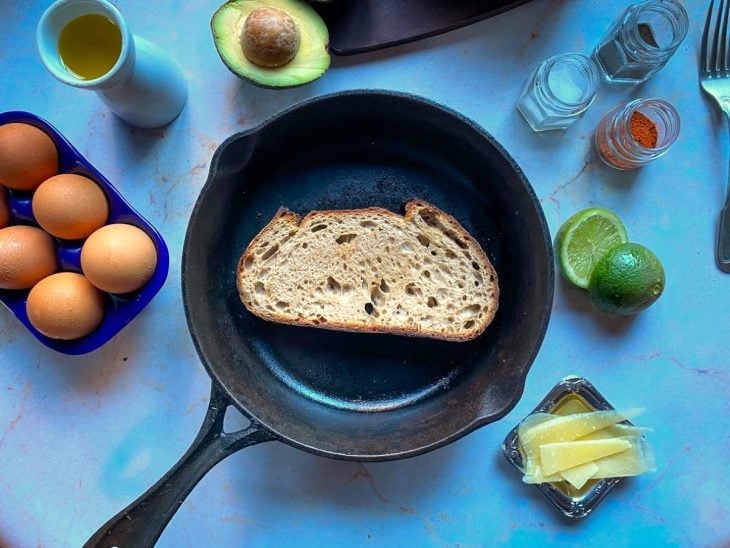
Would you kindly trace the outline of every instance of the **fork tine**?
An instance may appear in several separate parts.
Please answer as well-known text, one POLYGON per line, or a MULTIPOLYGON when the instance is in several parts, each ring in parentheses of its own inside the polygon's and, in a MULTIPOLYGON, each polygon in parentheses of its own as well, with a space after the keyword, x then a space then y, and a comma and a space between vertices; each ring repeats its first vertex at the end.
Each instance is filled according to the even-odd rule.
POLYGON ((709 56, 710 45, 708 41, 714 5, 714 0, 711 0, 708 11, 701 42, 701 52, 700 67, 706 72, 710 71, 709 63, 710 55, 709 56))
POLYGON ((720 0, 720 1, 715 21, 713 37, 712 50, 710 62, 710 71, 716 72, 719 71, 719 52, 720 36, 722 16, 726 0, 720 0))
POLYGON ((722 36, 720 47, 720 51, 721 59, 718 60, 720 70, 727 71, 730 69, 729 63, 728 46, 728 23, 730 8, 730 2, 723 0, 725 4, 724 9, 720 14, 722 17, 722 28, 721 32, 722 36))

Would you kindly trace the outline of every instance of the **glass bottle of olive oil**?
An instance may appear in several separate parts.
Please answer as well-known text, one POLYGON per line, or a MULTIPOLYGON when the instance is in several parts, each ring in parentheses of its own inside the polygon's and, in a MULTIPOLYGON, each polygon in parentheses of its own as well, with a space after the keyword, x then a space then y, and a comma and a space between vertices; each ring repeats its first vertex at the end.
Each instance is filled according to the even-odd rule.
POLYGON ((120 56, 122 45, 122 36, 119 28, 110 18, 96 14, 87 14, 76 18, 67 23, 61 31, 58 43, 58 51, 65 66, 74 76, 82 80, 94 80, 104 75, 112 69, 120 56))

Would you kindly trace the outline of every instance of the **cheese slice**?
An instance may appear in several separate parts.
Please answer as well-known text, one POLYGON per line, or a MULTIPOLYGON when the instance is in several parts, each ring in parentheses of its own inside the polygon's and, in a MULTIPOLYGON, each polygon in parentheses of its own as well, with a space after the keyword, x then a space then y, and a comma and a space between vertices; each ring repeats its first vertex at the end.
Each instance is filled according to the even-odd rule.
POLYGON ((552 443, 572 441, 589 434, 639 415, 644 410, 636 408, 624 411, 612 410, 600 411, 562 416, 555 416, 552 420, 540 422, 524 429, 520 434, 521 444, 540 445, 547 443, 552 443))
POLYGON ((536 426, 545 422, 554 420, 556 415, 545 413, 535 413, 525 418, 520 424, 518 428, 518 436, 519 444, 522 450, 523 457, 523 471, 525 474, 532 475, 538 474, 537 467, 539 467, 539 454, 537 449, 537 445, 530 444, 526 445, 522 440, 525 432, 536 426))
POLYGON ((545 423, 545 422, 554 420, 560 416, 548 413, 534 413, 524 418, 522 422, 518 426, 518 434, 521 441, 527 432, 536 426, 545 423))
POLYGON ((544 444, 571 441, 590 435, 639 414, 641 409, 630 409, 626 411, 607 410, 563 416, 541 413, 528 416, 520 425, 518 429, 518 435, 524 457, 523 462, 523 472, 527 475, 536 475, 536 467, 540 465, 539 447, 544 444))
POLYGON ((564 481, 561 475, 557 473, 550 475, 544 475, 540 466, 538 465, 534 469, 532 474, 526 474, 522 476, 522 481, 527 484, 555 483, 556 482, 564 481))
POLYGON ((638 475, 655 470, 655 461, 653 453, 647 441, 642 437, 633 437, 629 438, 623 438, 631 444, 631 448, 629 450, 599 459, 594 462, 599 469, 594 478, 626 477, 638 475))
POLYGON ((639 427, 626 424, 615 424, 579 438, 581 440, 588 440, 605 439, 617 437, 640 437, 653 430, 651 428, 639 427))
POLYGON ((587 481, 595 477, 599 470, 598 466, 593 462, 589 462, 577 466, 560 471, 559 474, 561 478, 569 483, 577 489, 581 489, 585 485, 587 481))
POLYGON ((543 473, 548 475, 604 457, 627 450, 632 445, 624 439, 606 439, 603 440, 573 441, 543 444, 539 447, 540 463, 543 473))
MULTIPOLYGON (((592 462, 598 469, 590 479, 598 479, 635 476, 655 470, 655 460, 648 442, 642 437, 624 438, 632 445, 628 450, 598 459, 592 462)), ((542 467, 538 465, 534 469, 532 474, 525 474, 521 480, 528 484, 551 483, 567 480, 562 474, 571 469, 549 475, 543 474, 542 467)))

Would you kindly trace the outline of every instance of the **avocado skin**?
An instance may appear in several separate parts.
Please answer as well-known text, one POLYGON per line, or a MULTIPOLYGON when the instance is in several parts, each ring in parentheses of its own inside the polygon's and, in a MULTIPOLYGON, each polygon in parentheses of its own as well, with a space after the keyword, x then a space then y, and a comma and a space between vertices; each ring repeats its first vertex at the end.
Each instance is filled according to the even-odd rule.
POLYGON ((328 30, 324 22, 311 6, 301 0, 229 0, 213 14, 210 24, 216 51, 226 67, 236 76, 259 87, 267 89, 287 89, 305 85, 321 77, 329 67, 330 63, 328 30), (255 9, 264 6, 276 7, 289 14, 299 26, 302 37, 299 52, 289 63, 280 67, 272 68, 260 67, 250 62, 244 55, 239 42, 240 30, 230 26, 240 21, 241 29, 248 14, 255 9), (307 74, 290 75, 304 70, 307 74), (240 11, 236 15, 233 10, 240 11))

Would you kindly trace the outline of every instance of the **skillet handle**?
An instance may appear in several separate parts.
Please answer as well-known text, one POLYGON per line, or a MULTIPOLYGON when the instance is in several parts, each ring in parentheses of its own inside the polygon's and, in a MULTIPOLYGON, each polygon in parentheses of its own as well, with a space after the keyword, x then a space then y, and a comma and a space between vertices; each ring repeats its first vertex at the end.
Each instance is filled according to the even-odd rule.
POLYGON ((186 497, 205 474, 224 458, 245 447, 276 439, 273 434, 253 423, 246 429, 232 433, 223 433, 223 422, 226 411, 231 402, 214 380, 209 406, 201 429, 188 450, 178 462, 156 483, 141 496, 107 522, 85 543, 84 548, 152 548, 186 497))

